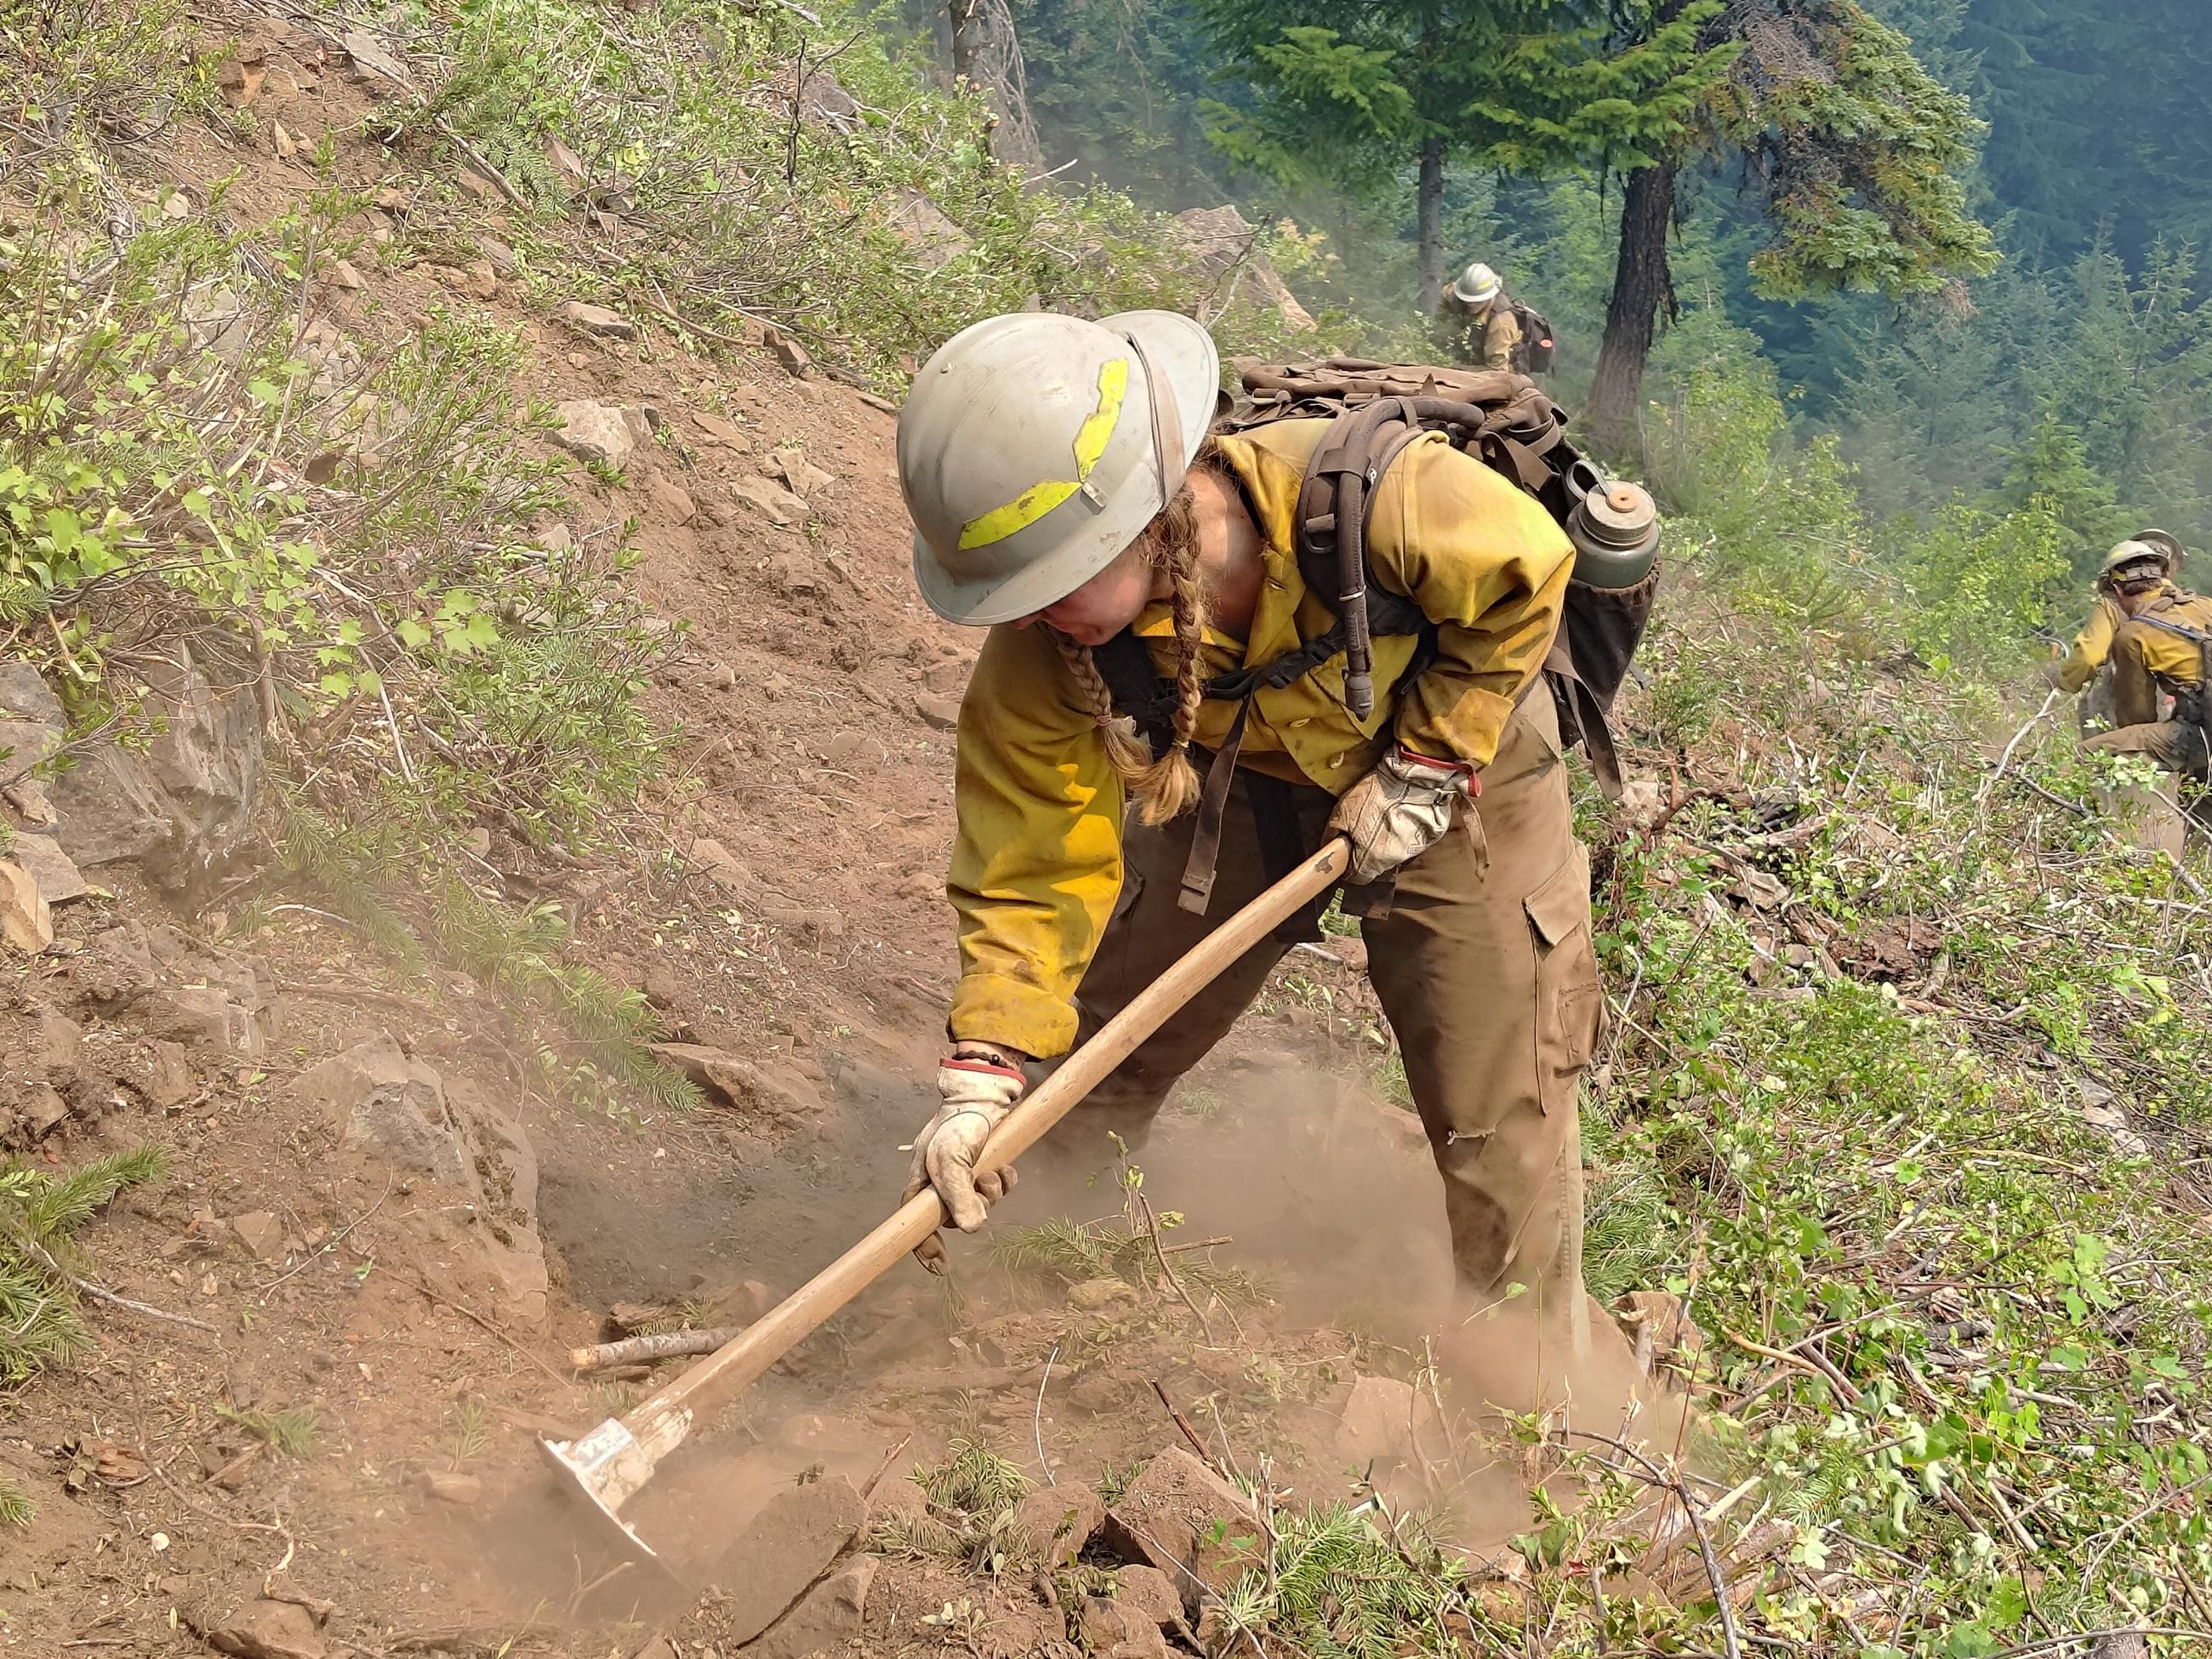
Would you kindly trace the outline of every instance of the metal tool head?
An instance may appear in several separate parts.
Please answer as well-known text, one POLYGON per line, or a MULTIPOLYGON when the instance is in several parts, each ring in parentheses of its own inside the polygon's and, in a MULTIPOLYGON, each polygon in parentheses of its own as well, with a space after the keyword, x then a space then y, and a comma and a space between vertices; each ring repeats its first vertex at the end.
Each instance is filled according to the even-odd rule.
POLYGON ((561 1486, 579 1498, 581 1508, 594 1518, 594 1528, 611 1548, 675 1577, 672 1570, 618 1514, 618 1508, 653 1472, 649 1462, 640 1471, 640 1449, 629 1430, 620 1420, 610 1419, 576 1440, 564 1443, 540 1437, 539 1449, 557 1474, 561 1486))

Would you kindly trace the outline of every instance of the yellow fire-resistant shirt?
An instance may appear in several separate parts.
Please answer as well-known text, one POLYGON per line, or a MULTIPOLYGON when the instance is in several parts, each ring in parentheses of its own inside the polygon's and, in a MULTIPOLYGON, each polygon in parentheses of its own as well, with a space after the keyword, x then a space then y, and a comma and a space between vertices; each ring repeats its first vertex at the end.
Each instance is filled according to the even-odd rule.
MULTIPOLYGON (((2171 685, 2197 686, 2203 679, 2202 651, 2197 642, 2125 615, 2113 599, 2102 595, 2055 676, 2060 688, 2069 694, 2078 692, 2095 677, 2121 639, 2134 644, 2149 672, 2171 685)), ((2202 632, 2212 632, 2212 599, 2186 593, 2168 581, 2148 609, 2149 614, 2202 632)))
MULTIPOLYGON (((1514 703, 1539 673, 1558 628, 1573 556, 1570 542, 1540 505, 1492 470, 1431 434, 1410 444, 1384 477, 1370 522, 1367 552, 1376 577, 1415 600, 1437 629, 1436 659, 1410 684, 1399 684, 1418 643, 1413 636, 1377 636, 1372 642, 1376 708, 1362 721, 1346 708, 1341 653, 1289 685, 1255 695, 1243 740, 1243 763, 1339 794, 1370 769, 1392 736, 1419 753, 1487 765, 1514 703)), ((1073 998, 1121 889, 1123 795, 1094 718, 1043 627, 992 629, 964 697, 957 732, 957 832, 947 885, 957 917, 963 974, 947 1022, 954 1038, 997 1042, 1042 1058, 1066 1051, 1078 1028, 1073 998)), ((1304 467, 1329 422, 1297 419, 1219 441, 1262 533, 1265 578, 1246 641, 1208 630, 1203 671, 1209 676, 1273 660, 1328 630, 1334 612, 1308 592, 1293 551, 1294 516, 1304 467)), ((1174 676, 1176 657, 1170 608, 1154 603, 1134 624, 1164 678, 1174 676)), ((1207 702, 1194 740, 1210 749, 1223 742, 1237 706, 1207 702)))

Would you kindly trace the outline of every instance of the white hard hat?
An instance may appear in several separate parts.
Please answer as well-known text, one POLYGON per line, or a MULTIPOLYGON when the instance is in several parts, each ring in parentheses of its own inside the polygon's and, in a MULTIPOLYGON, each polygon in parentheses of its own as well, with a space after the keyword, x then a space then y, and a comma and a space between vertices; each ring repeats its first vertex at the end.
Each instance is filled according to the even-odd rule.
POLYGON ((1490 266, 1478 261, 1468 264, 1453 285, 1451 291, 1455 298, 1469 306, 1486 305, 1496 299, 1502 291, 1502 279, 1490 266))
POLYGON ((920 369, 900 415, 896 449, 901 486, 915 528, 913 565, 921 594, 936 614, 959 623, 983 626, 1029 616, 1063 598, 1113 562, 1174 495, 1207 432, 1218 390, 1219 359, 1211 335, 1192 319, 1164 311, 1137 311, 1095 321, 1041 312, 1001 315, 972 325, 946 342, 920 369))

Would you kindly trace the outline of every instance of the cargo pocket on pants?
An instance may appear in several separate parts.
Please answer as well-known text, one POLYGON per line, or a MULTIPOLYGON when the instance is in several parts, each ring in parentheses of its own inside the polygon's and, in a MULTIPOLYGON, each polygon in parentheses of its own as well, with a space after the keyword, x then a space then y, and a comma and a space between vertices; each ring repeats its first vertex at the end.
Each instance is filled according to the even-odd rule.
POLYGON ((1544 1113, 1576 1109, 1579 1078, 1591 1059, 1602 1017, 1601 994, 1590 934, 1588 854, 1578 843, 1560 866, 1522 901, 1532 933, 1535 963, 1535 1063, 1544 1113))

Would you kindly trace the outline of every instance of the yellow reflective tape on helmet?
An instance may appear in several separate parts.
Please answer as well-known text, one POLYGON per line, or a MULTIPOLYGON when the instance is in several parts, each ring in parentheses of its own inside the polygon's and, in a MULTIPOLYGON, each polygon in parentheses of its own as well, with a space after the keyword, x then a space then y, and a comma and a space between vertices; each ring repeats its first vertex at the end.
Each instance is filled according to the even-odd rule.
POLYGON ((963 527, 957 545, 963 550, 992 544, 1033 524, 1078 491, 1094 469, 1117 426, 1127 386, 1129 367, 1127 358, 1115 358, 1102 365, 1097 380, 1098 404, 1079 428, 1073 447, 1077 474, 1073 480, 1044 480, 1030 486, 1011 502, 970 520, 963 527))

